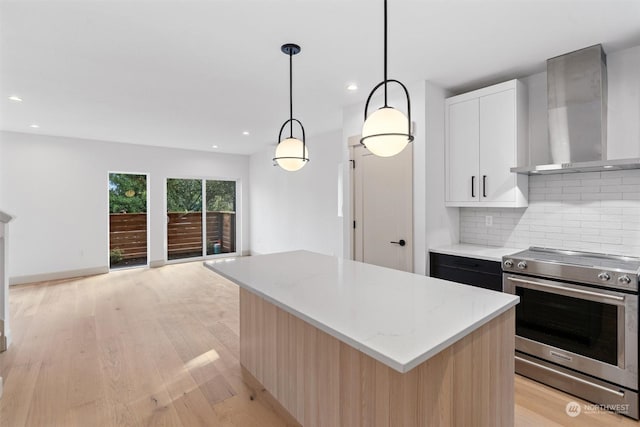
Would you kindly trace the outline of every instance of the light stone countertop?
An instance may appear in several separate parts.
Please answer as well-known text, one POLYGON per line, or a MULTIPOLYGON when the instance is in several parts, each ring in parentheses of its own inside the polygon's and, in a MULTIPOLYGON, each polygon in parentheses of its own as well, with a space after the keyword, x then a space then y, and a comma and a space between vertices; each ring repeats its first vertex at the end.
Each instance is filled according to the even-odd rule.
POLYGON ((486 246, 470 244, 453 244, 429 249, 430 252, 481 259, 485 260, 501 262, 503 256, 515 253, 527 249, 527 248, 500 247, 492 246, 486 246))
POLYGON ((407 372, 473 331, 516 305, 520 297, 438 279, 305 251, 294 251, 274 254, 214 260, 203 263, 208 268, 334 337, 346 343, 401 373, 407 372))

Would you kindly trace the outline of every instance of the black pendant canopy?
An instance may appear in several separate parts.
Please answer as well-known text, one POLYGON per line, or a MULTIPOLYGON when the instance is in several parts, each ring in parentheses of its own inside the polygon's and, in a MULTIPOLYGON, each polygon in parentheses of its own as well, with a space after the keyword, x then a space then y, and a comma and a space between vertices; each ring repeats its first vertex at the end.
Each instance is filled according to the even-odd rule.
POLYGON ((397 80, 388 78, 387 73, 387 0, 384 0, 384 80, 376 85, 367 98, 364 114, 364 124, 360 143, 369 149, 373 154, 384 157, 393 156, 402 151, 407 144, 413 141, 414 137, 411 133, 411 118, 410 97, 407 89, 404 84, 397 80), (388 105, 387 87, 389 83, 395 83, 403 89, 407 102, 407 116, 388 105), (369 104, 374 94, 380 87, 384 87, 384 105, 369 116, 368 112, 369 104))
POLYGON ((300 53, 301 49, 298 44, 288 43, 281 46, 281 51, 285 54, 289 56, 289 85, 290 95, 289 99, 290 115, 289 119, 282 124, 278 137, 278 145, 275 152, 274 165, 278 165, 282 168, 289 171, 295 171, 301 169, 309 160, 306 144, 305 130, 301 122, 293 117, 292 77, 292 56, 300 53), (293 132, 294 121, 298 124, 301 130, 302 140, 294 137, 293 132), (289 136, 282 140, 282 135, 288 123, 289 127, 289 136))

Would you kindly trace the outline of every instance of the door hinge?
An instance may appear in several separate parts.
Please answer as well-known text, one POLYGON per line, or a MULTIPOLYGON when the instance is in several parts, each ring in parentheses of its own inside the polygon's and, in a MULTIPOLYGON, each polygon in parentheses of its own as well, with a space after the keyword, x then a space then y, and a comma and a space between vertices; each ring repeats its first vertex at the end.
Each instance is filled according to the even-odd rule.
POLYGON ((355 169, 356 165, 355 167, 355 160, 350 160, 350 161, 352 165, 352 169, 355 169))

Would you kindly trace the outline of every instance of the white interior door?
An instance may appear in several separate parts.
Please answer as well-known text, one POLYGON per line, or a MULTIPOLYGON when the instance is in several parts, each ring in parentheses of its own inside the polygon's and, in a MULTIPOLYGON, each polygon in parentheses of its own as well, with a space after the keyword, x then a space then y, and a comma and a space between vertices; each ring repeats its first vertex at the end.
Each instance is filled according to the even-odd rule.
POLYGON ((353 152, 355 164, 354 175, 354 216, 355 222, 354 235, 355 259, 359 261, 405 271, 413 272, 413 179, 412 144, 409 144, 399 155, 383 158, 373 155, 363 146, 355 146, 353 152))

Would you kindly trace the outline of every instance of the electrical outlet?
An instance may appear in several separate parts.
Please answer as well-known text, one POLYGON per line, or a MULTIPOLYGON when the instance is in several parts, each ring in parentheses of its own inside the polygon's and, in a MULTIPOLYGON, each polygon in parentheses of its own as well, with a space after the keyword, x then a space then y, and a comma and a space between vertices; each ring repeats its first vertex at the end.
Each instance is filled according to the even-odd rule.
POLYGON ((491 227, 493 224, 493 216, 489 215, 485 216, 485 224, 487 227, 491 227))

